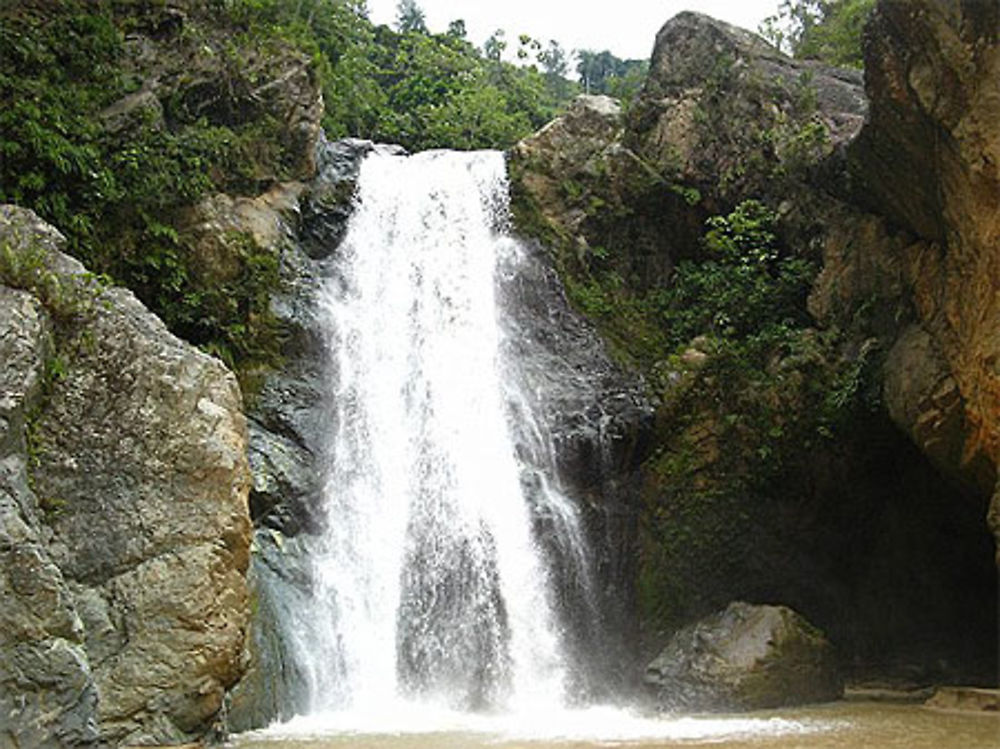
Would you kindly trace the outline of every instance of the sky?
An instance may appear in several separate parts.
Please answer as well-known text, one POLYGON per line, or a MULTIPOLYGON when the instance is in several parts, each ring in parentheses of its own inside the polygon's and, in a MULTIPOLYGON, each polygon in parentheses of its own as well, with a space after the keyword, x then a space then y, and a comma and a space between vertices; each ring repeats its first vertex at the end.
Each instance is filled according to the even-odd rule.
MULTIPOLYGON (((756 30, 760 21, 776 12, 780 0, 602 0, 595 2, 584 0, 417 0, 418 6, 424 11, 430 32, 445 32, 450 21, 460 18, 465 21, 469 40, 480 46, 497 28, 504 28, 509 46, 514 47, 519 34, 527 34, 545 43, 554 38, 566 49, 610 50, 615 56, 625 59, 649 58, 657 31, 666 21, 683 10, 698 11, 750 30, 756 30)), ((395 24, 397 0, 367 0, 371 20, 376 23, 395 24)))

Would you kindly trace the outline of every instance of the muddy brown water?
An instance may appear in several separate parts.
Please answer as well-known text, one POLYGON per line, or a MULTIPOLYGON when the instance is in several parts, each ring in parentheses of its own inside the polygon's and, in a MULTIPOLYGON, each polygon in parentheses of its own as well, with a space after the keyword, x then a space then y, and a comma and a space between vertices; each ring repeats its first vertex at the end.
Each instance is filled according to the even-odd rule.
POLYGON ((637 718, 618 711, 588 711, 561 716, 547 724, 536 715, 531 724, 484 719, 481 723, 442 730, 392 727, 392 716, 386 716, 386 730, 341 730, 332 734, 320 724, 289 726, 235 737, 226 745, 234 749, 594 749, 608 747, 646 749, 692 749, 700 746, 715 749, 1000 749, 1000 715, 993 713, 945 712, 914 705, 845 702, 805 708, 729 716, 696 716, 673 718, 637 718))

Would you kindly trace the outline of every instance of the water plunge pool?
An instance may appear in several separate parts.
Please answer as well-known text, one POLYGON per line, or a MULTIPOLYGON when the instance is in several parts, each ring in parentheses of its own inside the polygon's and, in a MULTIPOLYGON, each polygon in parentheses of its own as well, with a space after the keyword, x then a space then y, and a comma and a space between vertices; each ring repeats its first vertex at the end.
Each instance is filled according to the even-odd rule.
POLYGON ((437 711, 422 705, 391 705, 378 715, 314 715, 234 738, 226 745, 235 749, 554 749, 586 749, 605 747, 660 749, 703 747, 721 749, 996 749, 1000 746, 1000 718, 999 714, 937 711, 917 705, 857 702, 842 702, 810 707, 735 715, 692 716, 647 718, 619 709, 601 708, 530 715, 473 715, 437 711))

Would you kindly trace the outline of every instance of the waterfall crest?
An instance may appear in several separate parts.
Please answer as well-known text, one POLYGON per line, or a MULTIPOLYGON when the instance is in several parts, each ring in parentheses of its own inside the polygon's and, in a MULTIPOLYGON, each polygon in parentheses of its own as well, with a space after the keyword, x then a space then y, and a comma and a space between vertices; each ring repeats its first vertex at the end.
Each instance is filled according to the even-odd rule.
POLYGON ((376 710, 404 699, 459 709, 515 710, 564 705, 571 676, 554 589, 554 556, 580 567, 574 577, 587 583, 586 556, 577 510, 559 490, 549 437, 534 414, 540 396, 510 356, 497 278, 518 264, 519 245, 505 235, 507 186, 502 153, 430 152, 408 157, 377 149, 362 163, 354 214, 323 297, 329 335, 333 392, 322 537, 314 557, 314 596, 299 625, 299 657, 310 680, 311 713, 376 710))

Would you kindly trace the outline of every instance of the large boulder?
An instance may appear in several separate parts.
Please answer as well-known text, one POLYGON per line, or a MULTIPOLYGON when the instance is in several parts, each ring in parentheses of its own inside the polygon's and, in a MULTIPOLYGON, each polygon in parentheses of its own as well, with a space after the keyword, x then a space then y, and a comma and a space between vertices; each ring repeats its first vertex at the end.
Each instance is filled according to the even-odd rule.
POLYGON ((16 388, 18 373, 3 375, 5 411, 3 521, 0 550, 5 556, 2 610, 18 622, 1 630, 5 645, 13 649, 0 685, 0 703, 13 703, 4 727, 20 746, 47 746, 100 738, 110 743, 178 742, 206 734, 218 714, 226 688, 239 679, 249 609, 245 577, 249 554, 247 439, 240 394, 234 377, 221 363, 177 339, 126 290, 96 284, 79 263, 60 252, 63 238, 29 211, 7 206, 0 212, 3 282, 23 289, 2 288, 4 300, 17 306, 4 324, 21 323, 22 334, 3 337, 16 355, 4 358, 4 368, 31 365, 16 388))
POLYGON ((724 610, 677 632, 663 651, 645 669, 645 684, 654 691, 660 707, 670 710, 756 710, 835 700, 843 694, 843 685, 831 645, 822 634, 797 613, 786 607, 733 602, 724 610))
POLYGON ((683 199, 669 190, 662 177, 625 145, 625 121, 618 101, 605 96, 581 95, 574 101, 566 113, 532 136, 521 141, 509 152, 512 204, 520 232, 542 238, 555 252, 557 265, 564 274, 580 275, 618 259, 623 264, 615 269, 625 277, 638 277, 646 285, 663 281, 670 272, 673 254, 670 248, 691 228, 684 218, 683 199))
POLYGON ((732 202, 748 195, 773 195, 788 189, 788 180, 797 181, 802 171, 811 169, 856 135, 864 120, 866 105, 860 73, 788 58, 757 35, 698 13, 682 12, 667 22, 657 34, 648 77, 636 105, 630 111, 626 143, 645 161, 662 173, 680 178, 732 202))

